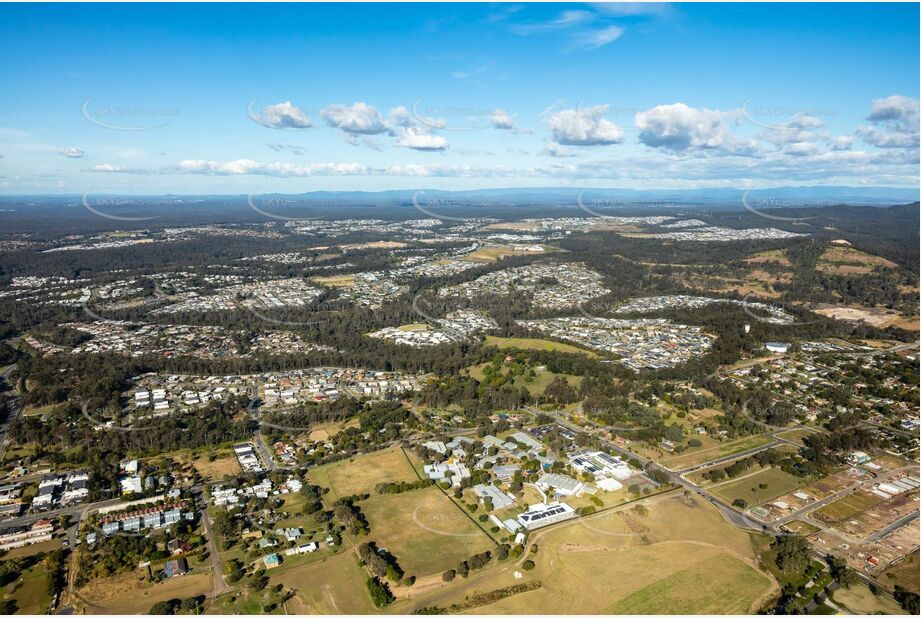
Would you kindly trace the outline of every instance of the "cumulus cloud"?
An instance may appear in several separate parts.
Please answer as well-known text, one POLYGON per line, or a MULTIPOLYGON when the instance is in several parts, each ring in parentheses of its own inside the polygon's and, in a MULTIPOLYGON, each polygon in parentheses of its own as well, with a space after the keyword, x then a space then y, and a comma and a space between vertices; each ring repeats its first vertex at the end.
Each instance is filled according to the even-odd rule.
POLYGON ((445 150, 448 146, 448 142, 443 136, 437 135, 412 127, 401 127, 397 141, 397 145, 417 150, 430 151, 438 151, 445 150))
POLYGON ((885 98, 873 100, 870 114, 866 119, 872 124, 859 127, 857 133, 866 143, 882 148, 917 148, 919 144, 919 101, 915 99, 899 95, 893 95, 885 98))
POLYGON ((68 148, 63 148, 58 150, 58 153, 65 157, 72 158, 84 158, 87 154, 81 149, 73 147, 68 148))
POLYGON ((127 169, 117 165, 106 163, 94 165, 91 171, 98 172, 105 172, 109 173, 124 172, 128 171, 127 169))
POLYGON ((262 125, 270 128, 283 129, 303 129, 312 127, 313 125, 306 113, 289 101, 286 101, 264 107, 260 113, 253 112, 250 108, 249 114, 252 119, 262 125))
POLYGON ((503 130, 511 130, 515 128, 515 124, 514 119, 509 112, 501 108, 495 109, 490 118, 493 128, 503 130))
POLYGON ((575 154, 556 143, 550 142, 540 153, 541 155, 560 158, 572 157, 576 156, 575 154))
POLYGON ((362 102, 357 102, 350 106, 339 104, 328 105, 319 112, 329 125, 349 134, 374 135, 384 133, 389 130, 383 117, 375 107, 362 102))
POLYGON ((553 141, 557 144, 572 146, 593 146, 617 144, 623 141, 624 134, 622 129, 603 117, 609 109, 609 105, 599 105, 591 107, 574 109, 567 109, 551 114, 548 120, 548 125, 551 131, 553 141))
POLYGON ((854 140, 852 136, 840 136, 833 139, 831 143, 832 149, 840 151, 845 150, 849 150, 852 146, 854 140))
POLYGON ((682 151, 690 149, 715 149, 729 145, 731 140, 725 120, 726 114, 718 110, 699 109, 690 107, 683 103, 675 103, 666 105, 660 105, 645 111, 639 112, 635 115, 635 122, 640 131, 639 138, 641 142, 651 147, 682 151))

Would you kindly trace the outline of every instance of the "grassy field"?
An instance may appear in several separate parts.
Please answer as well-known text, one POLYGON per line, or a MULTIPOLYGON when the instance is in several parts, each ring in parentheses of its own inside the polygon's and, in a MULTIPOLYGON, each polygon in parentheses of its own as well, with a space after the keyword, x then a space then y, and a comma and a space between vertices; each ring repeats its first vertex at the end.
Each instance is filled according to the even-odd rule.
POLYGON ((48 593, 48 580, 47 575, 41 563, 39 562, 23 572, 19 579, 0 588, 0 598, 13 600, 16 604, 16 614, 47 614, 52 597, 48 593))
MULTIPOLYGON (((582 381, 582 376, 578 376, 566 374, 560 374, 544 370, 535 370, 536 374, 529 383, 524 376, 518 376, 510 384, 517 389, 524 387, 533 395, 538 395, 542 394, 548 385, 558 376, 563 376, 572 387, 578 389, 582 381)), ((484 363, 470 367, 466 370, 469 376, 479 381, 483 379, 484 375, 483 369, 491 363, 484 363)))
POLYGON ((355 418, 345 422, 333 422, 323 423, 311 426, 311 431, 308 438, 315 441, 323 441, 327 440, 344 429, 350 427, 359 427, 359 420, 355 418))
POLYGON ((566 353, 581 354, 593 358, 599 357, 596 353, 572 345, 543 339, 527 338, 508 338, 504 337, 486 336, 485 345, 503 348, 523 349, 551 351, 557 351, 566 353))
MULTIPOLYGON (((470 611, 482 614, 530 613, 537 614, 589 614, 632 613, 636 614, 747 613, 758 606, 776 586, 770 577, 758 570, 750 535, 728 526, 715 509, 694 497, 675 496, 650 503, 645 515, 629 510, 625 513, 608 513, 596 518, 559 526, 531 535, 540 549, 532 558, 537 566, 518 581, 506 569, 498 570, 477 586, 477 591, 484 592, 526 581, 539 580, 543 585, 540 589, 516 595, 470 611)), ((462 593, 469 596, 474 590, 464 589, 462 593)))
POLYGON ((892 598, 882 595, 878 596, 873 594, 866 584, 861 582, 852 585, 848 588, 840 588, 833 593, 833 600, 836 604, 845 606, 851 613, 863 615, 868 614, 903 614, 904 610, 892 598))
POLYGON ((805 536, 818 532, 820 528, 799 520, 794 520, 784 525, 792 532, 805 536))
POLYGON ((732 441, 718 444, 714 446, 690 449, 678 455, 664 459, 660 463, 674 470, 685 468, 710 461, 733 455, 771 443, 774 439, 769 435, 761 434, 747 437, 732 441))
POLYGON ((802 445, 804 438, 815 433, 815 432, 805 429, 793 429, 777 434, 779 438, 780 438, 802 445))
POLYGON ((395 555, 406 574, 422 576, 444 572, 473 555, 495 547, 490 538, 465 513, 437 488, 432 487, 393 495, 374 496, 360 505, 370 524, 371 532, 370 539, 395 555))
POLYGON ((765 468, 753 474, 728 482, 713 486, 710 491, 730 504, 737 499, 744 499, 749 506, 759 505, 789 492, 804 484, 804 479, 794 476, 778 468, 765 468), (762 488, 761 484, 767 486, 762 488))
POLYGON ((272 584, 280 583, 296 591, 296 596, 287 603, 288 613, 299 614, 364 614, 377 613, 365 586, 366 573, 358 566, 357 558, 351 550, 329 557, 322 561, 305 564, 274 576, 270 570, 269 574, 272 584))
POLYGON ((182 599, 210 593, 212 583, 211 573, 193 573, 154 584, 140 580, 135 570, 120 575, 98 580, 79 590, 81 597, 90 604, 87 609, 93 613, 120 614, 146 614, 155 603, 176 598, 182 599))
POLYGON ((378 483, 387 482, 414 481, 418 478, 400 448, 391 448, 361 455, 313 469, 308 472, 311 483, 330 488, 330 497, 333 499, 350 495, 374 492, 374 488, 378 483))
POLYGON ((866 492, 858 491, 833 502, 815 511, 813 515, 816 519, 830 523, 842 521, 850 518, 881 502, 883 500, 874 494, 870 494, 866 492))
POLYGON ((315 283, 329 287, 353 287, 355 282, 354 275, 334 275, 336 276, 315 277, 310 280, 315 283))

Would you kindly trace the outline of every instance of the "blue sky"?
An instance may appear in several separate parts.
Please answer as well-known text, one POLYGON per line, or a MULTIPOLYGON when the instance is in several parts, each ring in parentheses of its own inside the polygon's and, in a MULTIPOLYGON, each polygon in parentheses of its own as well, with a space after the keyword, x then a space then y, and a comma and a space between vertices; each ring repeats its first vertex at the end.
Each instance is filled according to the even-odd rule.
POLYGON ((0 5, 0 79, 6 95, 0 101, 0 193, 217 193, 546 186, 656 188, 815 185, 918 186, 919 9, 917 4, 762 4, 626 4, 184 5, 0 5))

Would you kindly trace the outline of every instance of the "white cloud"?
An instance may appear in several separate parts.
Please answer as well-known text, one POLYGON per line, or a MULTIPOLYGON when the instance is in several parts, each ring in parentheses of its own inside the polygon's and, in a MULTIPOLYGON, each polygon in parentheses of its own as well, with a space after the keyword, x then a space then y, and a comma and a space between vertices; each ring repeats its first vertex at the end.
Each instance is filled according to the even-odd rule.
POLYGON ((699 109, 690 107, 683 103, 675 103, 667 105, 660 105, 645 111, 639 112, 635 115, 635 122, 640 131, 639 138, 641 142, 651 147, 682 151, 693 149, 714 149, 735 146, 728 131, 725 121, 727 114, 718 110, 699 109))
POLYGON ((439 151, 447 149, 448 143, 444 137, 423 131, 413 127, 402 127, 396 145, 417 150, 430 151, 439 151))
POLYGON ((573 146, 592 146, 616 144, 623 141, 623 130, 615 124, 602 117, 609 109, 609 105, 598 105, 592 107, 562 110, 551 115, 548 120, 548 125, 551 131, 553 141, 559 144, 573 146))
POLYGON ((511 32, 521 35, 526 35, 557 30, 567 28, 592 21, 595 17, 594 13, 582 10, 568 10, 562 12, 557 18, 544 22, 521 24, 516 24, 511 27, 511 32))
POLYGON ((872 124, 859 127, 857 133, 866 143, 882 148, 919 148, 919 104, 918 100, 898 95, 893 95, 885 98, 873 100, 871 112, 867 119, 872 124))
POLYGON ((654 2, 618 2, 604 3, 601 2, 597 3, 592 3, 594 7, 602 12, 612 15, 621 16, 656 15, 662 15, 667 13, 670 9, 670 3, 654 2))
POLYGON ((368 173, 368 168, 362 164, 354 163, 317 163, 302 165, 298 165, 286 163, 267 163, 246 159, 239 159, 227 161, 192 160, 183 160, 172 170, 164 170, 170 172, 215 175, 259 175, 283 177, 291 177, 321 175, 360 175, 368 173))
POLYGON ((515 124, 514 119, 509 112, 501 108, 495 109, 490 118, 493 128, 503 130, 511 130, 515 128, 515 124))
POLYGON ((93 166, 92 171, 97 172, 105 172, 110 173, 123 172, 128 171, 124 168, 113 164, 104 163, 93 166))
POLYGON ((833 149, 838 151, 851 149, 854 139, 852 136, 840 136, 833 139, 831 145, 833 149))
POLYGON ((376 108, 363 102, 357 102, 350 106, 335 104, 327 106, 319 112, 329 125, 351 134, 374 135, 387 132, 388 128, 384 118, 376 108))
POLYGON ((301 129, 313 127, 313 125, 306 113, 289 101, 286 101, 264 107, 261 113, 258 114, 250 111, 250 117, 255 121, 269 128, 290 129, 301 129))
POLYGON ((73 147, 68 148, 63 148, 58 150, 58 153, 66 157, 71 158, 84 158, 87 154, 81 149, 73 147))
POLYGON ((622 27, 614 25, 610 25, 603 28, 582 32, 574 35, 575 47, 588 50, 600 48, 613 42, 620 38, 625 31, 622 27))
POLYGON ((555 143, 551 142, 542 150, 540 154, 546 156, 561 158, 573 157, 577 155, 555 143))

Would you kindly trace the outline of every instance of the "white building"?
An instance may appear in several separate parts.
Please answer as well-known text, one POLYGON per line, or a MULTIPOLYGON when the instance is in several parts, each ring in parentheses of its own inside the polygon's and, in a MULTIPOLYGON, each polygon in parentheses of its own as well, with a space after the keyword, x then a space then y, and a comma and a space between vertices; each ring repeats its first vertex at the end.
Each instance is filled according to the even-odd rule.
POLYGON ((519 515, 517 519, 520 524, 530 531, 538 528, 569 519, 574 518, 576 514, 575 510, 567 504, 559 502, 552 502, 548 504, 537 504, 529 508, 526 512, 519 515))

